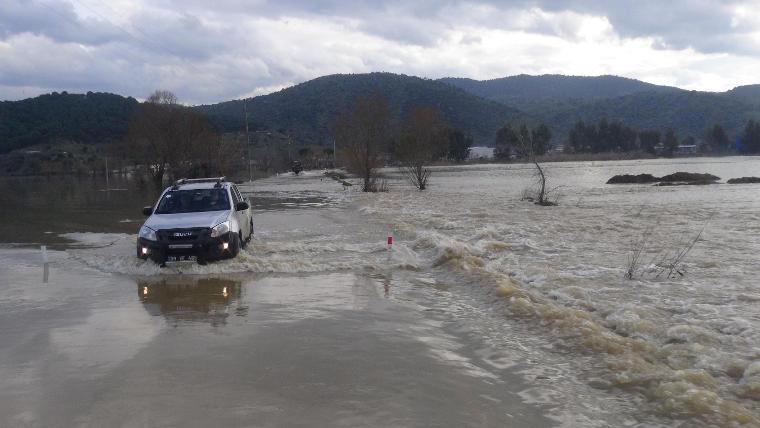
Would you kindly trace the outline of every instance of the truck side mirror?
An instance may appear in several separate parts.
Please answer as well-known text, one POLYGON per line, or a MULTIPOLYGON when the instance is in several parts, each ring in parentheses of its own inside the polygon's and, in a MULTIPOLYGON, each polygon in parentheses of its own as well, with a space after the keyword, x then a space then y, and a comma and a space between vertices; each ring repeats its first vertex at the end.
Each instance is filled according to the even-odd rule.
POLYGON ((142 209, 143 216, 149 216, 152 214, 153 208, 152 206, 147 206, 142 209))
POLYGON ((243 201, 236 203, 236 211, 241 211, 246 210, 250 207, 248 203, 244 201, 243 201))

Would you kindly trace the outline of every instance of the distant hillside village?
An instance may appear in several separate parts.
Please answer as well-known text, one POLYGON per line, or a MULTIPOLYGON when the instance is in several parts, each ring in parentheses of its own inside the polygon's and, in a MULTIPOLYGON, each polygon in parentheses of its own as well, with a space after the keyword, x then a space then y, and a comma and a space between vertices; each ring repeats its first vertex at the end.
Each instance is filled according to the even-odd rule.
MULTIPOLYGON (((486 81, 463 79, 432 80, 387 73, 324 76, 274 93, 253 98, 191 107, 182 106, 175 96, 172 112, 185 111, 198 129, 183 131, 203 142, 197 152, 207 160, 195 168, 216 169, 220 161, 209 160, 210 151, 234 153, 262 174, 287 167, 296 158, 309 167, 326 167, 340 158, 340 146, 334 151, 336 118, 350 109, 357 98, 370 94, 379 95, 387 105, 392 127, 400 127, 413 111, 425 108, 435 110, 450 133, 440 134, 436 157, 441 161, 518 160, 525 154, 518 143, 528 137, 537 143, 530 150, 537 155, 627 153, 631 156, 686 156, 760 153, 760 85, 744 86, 722 93, 687 91, 614 76, 584 77, 560 76, 517 76, 486 81)), ((147 155, 126 142, 140 134, 140 114, 167 114, 133 98, 104 93, 70 94, 62 91, 24 100, 0 102, 0 174, 24 175, 31 174, 87 173, 105 168, 105 157, 111 160, 109 167, 127 169, 148 164, 147 155)), ((186 155, 181 151, 167 154, 177 158, 186 155)))

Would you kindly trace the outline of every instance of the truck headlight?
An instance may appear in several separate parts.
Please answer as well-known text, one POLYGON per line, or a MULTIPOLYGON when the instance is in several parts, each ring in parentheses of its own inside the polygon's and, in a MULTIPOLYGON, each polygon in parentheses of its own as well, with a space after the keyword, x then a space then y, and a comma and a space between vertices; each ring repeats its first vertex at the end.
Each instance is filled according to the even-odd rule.
POLYGON ((229 221, 225 221, 215 226, 211 229, 211 237, 218 237, 225 234, 229 232, 230 228, 230 224, 229 221))
POLYGON ((140 229, 139 233, 139 237, 148 240, 153 241, 157 241, 157 236, 155 231, 150 228, 146 226, 144 226, 140 229))

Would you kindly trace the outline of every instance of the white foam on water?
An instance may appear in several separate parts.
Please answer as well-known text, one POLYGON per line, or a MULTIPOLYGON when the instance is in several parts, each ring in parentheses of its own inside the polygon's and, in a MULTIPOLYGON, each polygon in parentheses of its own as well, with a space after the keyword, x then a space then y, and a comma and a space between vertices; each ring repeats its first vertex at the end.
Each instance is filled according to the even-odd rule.
MULTIPOLYGON (((534 327, 533 334, 541 334, 571 362, 582 355, 595 356, 589 365, 572 368, 582 377, 597 378, 599 373, 617 390, 601 392, 622 398, 631 393, 642 398, 627 410, 656 425, 660 416, 694 425, 759 425, 760 376, 752 365, 760 353, 760 323, 755 306, 760 292, 754 285, 760 270, 751 254, 760 254, 760 242, 744 231, 760 207, 760 200, 745 190, 688 187, 670 189, 605 186, 606 179, 637 165, 643 171, 662 175, 684 165, 672 166, 654 161, 625 164, 601 163, 601 167, 567 164, 553 171, 569 193, 582 197, 584 204, 562 204, 558 207, 539 207, 517 198, 522 172, 499 166, 487 166, 482 174, 439 173, 427 192, 392 191, 388 193, 359 196, 360 212, 401 231, 420 271, 434 270, 449 278, 468 278, 467 283, 500 298, 508 319, 534 327), (684 276, 623 279, 630 244, 649 227, 656 227, 645 265, 659 253, 674 254, 706 224, 704 233, 683 264, 684 276)), ((738 173, 731 168, 707 162, 699 167, 709 168, 720 176, 738 173)), ((653 261, 649 267, 653 274, 660 269, 653 261)), ((485 295, 483 305, 492 304, 485 295)), ((760 168, 757 159, 751 168, 760 168)))
POLYGON ((334 244, 277 243, 273 242, 261 243, 255 242, 246 249, 241 251, 236 258, 216 261, 201 266, 195 262, 170 262, 163 269, 153 261, 139 259, 134 255, 136 235, 102 234, 98 237, 88 237, 88 244, 97 244, 110 243, 104 247, 76 249, 69 250, 71 258, 102 272, 142 276, 174 274, 194 274, 201 275, 248 272, 269 273, 326 272, 356 269, 358 262, 356 254, 346 257, 335 257, 329 253, 346 252, 334 244))

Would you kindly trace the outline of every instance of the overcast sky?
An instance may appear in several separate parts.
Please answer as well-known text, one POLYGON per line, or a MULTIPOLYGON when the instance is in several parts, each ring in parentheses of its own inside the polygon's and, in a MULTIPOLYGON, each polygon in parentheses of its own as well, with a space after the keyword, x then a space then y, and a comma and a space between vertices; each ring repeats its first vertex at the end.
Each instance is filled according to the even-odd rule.
POLYGON ((760 83, 760 0, 742 1, 684 0, 635 1, 579 0, 495 1, 305 0, 0 0, 0 99, 19 99, 53 91, 108 91, 143 99, 156 88, 172 90, 185 104, 208 103, 267 93, 326 74, 386 71, 435 78, 450 76, 488 79, 518 74, 618 75, 689 89, 720 91, 744 84, 760 83))

